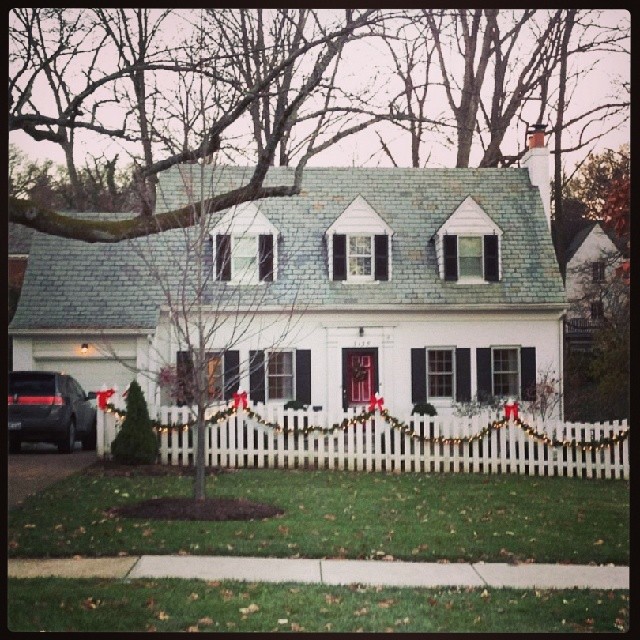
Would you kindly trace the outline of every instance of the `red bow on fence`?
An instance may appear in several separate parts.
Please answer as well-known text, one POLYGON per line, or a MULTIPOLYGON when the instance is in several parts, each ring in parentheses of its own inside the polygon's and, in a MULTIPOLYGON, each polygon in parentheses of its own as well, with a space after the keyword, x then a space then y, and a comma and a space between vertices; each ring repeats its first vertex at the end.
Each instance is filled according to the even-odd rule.
POLYGON ((370 402, 368 409, 371 412, 375 412, 377 408, 378 410, 382 411, 383 408, 384 398, 379 396, 376 392, 374 398, 370 402))
POLYGON ((246 409, 248 405, 247 396, 247 391, 240 391, 242 392, 237 392, 233 394, 234 408, 239 408, 241 404, 243 409, 246 409))
POLYGON ((108 389, 106 390, 96 391, 97 403, 99 409, 105 410, 107 406, 107 400, 116 393, 114 389, 108 389))

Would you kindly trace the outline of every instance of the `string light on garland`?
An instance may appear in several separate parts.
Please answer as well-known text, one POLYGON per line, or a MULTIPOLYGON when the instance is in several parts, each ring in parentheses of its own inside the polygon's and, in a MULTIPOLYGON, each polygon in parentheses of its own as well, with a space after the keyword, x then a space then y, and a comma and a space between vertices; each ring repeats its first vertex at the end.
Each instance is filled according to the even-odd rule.
MULTIPOLYGON (((218 427, 242 410, 250 420, 279 434, 290 434, 308 436, 316 433, 322 435, 334 434, 339 431, 346 432, 375 418, 376 412, 394 429, 398 430, 415 440, 441 445, 458 445, 467 444, 484 439, 493 431, 497 431, 511 424, 523 430, 529 438, 555 448, 568 448, 592 451, 615 446, 628 438, 629 429, 595 441, 576 441, 575 438, 560 440, 551 437, 547 434, 536 430, 519 418, 501 419, 495 420, 479 430, 476 434, 462 437, 426 436, 419 433, 411 426, 391 415, 384 405, 384 399, 376 395, 368 407, 359 414, 328 427, 313 425, 298 427, 294 415, 293 426, 279 424, 267 420, 249 406, 246 392, 238 392, 234 397, 232 404, 226 408, 221 410, 205 421, 205 427, 218 427)), ((198 424, 193 420, 180 425, 165 425, 153 420, 153 426, 159 434, 174 431, 187 431, 198 424)), ((121 422, 126 415, 126 411, 116 409, 113 404, 107 404, 104 411, 115 414, 117 420, 121 422)))

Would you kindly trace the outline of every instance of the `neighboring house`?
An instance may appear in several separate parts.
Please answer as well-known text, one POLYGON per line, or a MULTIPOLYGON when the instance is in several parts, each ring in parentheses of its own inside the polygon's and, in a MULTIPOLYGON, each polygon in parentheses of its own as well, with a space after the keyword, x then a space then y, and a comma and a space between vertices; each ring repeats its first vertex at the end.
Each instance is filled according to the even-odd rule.
MULTIPOLYGON (((443 414, 475 396, 529 397, 539 371, 554 370, 562 380, 563 317, 567 302, 550 235, 548 151, 539 135, 534 135, 523 168, 456 169, 342 168, 306 168, 299 197, 273 198, 244 204, 211 217, 202 267, 190 262, 194 229, 173 231, 118 245, 87 244, 38 234, 34 241, 19 308, 11 325, 16 368, 59 368, 72 372, 88 390, 117 384, 122 389, 136 373, 150 403, 168 402, 167 392, 157 385, 158 373, 167 362, 183 370, 191 365, 185 343, 169 320, 178 317, 175 301, 194 300, 192 289, 200 282, 201 305, 192 304, 188 316, 191 335, 199 314, 213 335, 207 344, 211 399, 228 399, 241 386, 253 401, 276 405, 294 399, 338 416, 344 408, 366 406, 377 391, 393 414, 407 417, 415 403, 430 402, 443 414)), ((190 189, 200 194, 202 174, 208 191, 222 191, 249 179, 249 168, 188 165, 172 168, 158 177, 158 212, 186 206, 190 189)), ((292 168, 271 168, 266 184, 292 183, 292 168)))
MULTIPOLYGON (((7 241, 8 295, 8 321, 10 322, 15 311, 20 294, 28 260, 31 242, 34 231, 24 226, 12 223, 8 223, 7 232, 7 241)), ((8 370, 12 371, 12 356, 13 352, 11 335, 8 338, 8 370)))
POLYGON ((581 351, 590 350, 594 331, 603 326, 604 317, 609 310, 609 288, 617 266, 621 263, 622 255, 614 240, 603 228, 600 222, 594 222, 578 232, 570 244, 567 252, 566 287, 568 307, 565 329, 566 345, 569 351, 581 351))

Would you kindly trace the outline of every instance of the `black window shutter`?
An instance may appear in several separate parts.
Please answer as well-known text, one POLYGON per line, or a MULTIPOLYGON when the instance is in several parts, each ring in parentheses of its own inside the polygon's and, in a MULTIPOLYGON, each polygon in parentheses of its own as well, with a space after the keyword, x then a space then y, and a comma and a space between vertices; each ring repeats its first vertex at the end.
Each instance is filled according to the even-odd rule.
POLYGON ((457 236, 453 235, 444 235, 443 240, 444 268, 445 280, 452 280, 454 281, 458 279, 458 272, 457 261, 458 255, 457 240, 457 236))
POLYGON ((228 400, 232 398, 233 394, 237 392, 239 388, 239 351, 235 350, 229 350, 224 353, 224 358, 223 362, 224 366, 224 382, 225 386, 224 391, 224 399, 228 400))
POLYGON ((521 365, 521 398, 524 400, 535 400, 536 394, 536 349, 533 347, 524 347, 520 349, 521 365))
POLYGON ((426 374, 426 352, 424 348, 411 348, 411 378, 412 400, 412 404, 424 403, 427 397, 426 374))
POLYGON ((267 235, 259 235, 259 281, 273 281, 273 235, 269 234, 267 235))
POLYGON ((342 349, 342 404, 344 412, 348 409, 348 383, 349 385, 348 376, 348 357, 347 349, 342 349))
POLYGON ((491 348, 476 348, 477 380, 477 396, 479 400, 484 400, 492 396, 492 378, 491 355, 491 348))
POLYGON ((250 351, 249 355, 250 369, 250 389, 249 396, 252 402, 265 402, 265 356, 264 351, 250 351))
POLYGON ((295 381, 296 389, 296 400, 307 405, 311 405, 311 350, 296 350, 296 366, 295 373, 296 377, 295 381))
POLYGON ((389 263, 388 257, 389 237, 385 234, 380 235, 375 235, 374 241, 375 263, 375 280, 389 280, 389 271, 388 267, 389 263))
POLYGON ((216 235, 216 280, 231 280, 231 237, 228 235, 216 235))
POLYGON ((469 348, 457 348, 455 353, 456 361, 456 400, 459 402, 467 402, 471 400, 471 357, 469 348))
POLYGON ((484 235, 484 279, 488 281, 499 281, 499 260, 498 237, 497 235, 484 235))
POLYGON ((333 280, 346 280, 347 276, 346 251, 346 235, 335 234, 333 237, 333 280))

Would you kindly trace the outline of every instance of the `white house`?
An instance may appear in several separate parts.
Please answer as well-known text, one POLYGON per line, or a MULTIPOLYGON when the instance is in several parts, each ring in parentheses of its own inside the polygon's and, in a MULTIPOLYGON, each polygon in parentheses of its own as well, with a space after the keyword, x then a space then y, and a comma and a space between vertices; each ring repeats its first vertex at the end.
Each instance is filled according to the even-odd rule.
MULTIPOLYGON (((186 340, 176 326, 194 333, 198 316, 206 329, 211 399, 227 399, 241 386, 254 402, 283 403, 293 399, 338 415, 345 407, 367 405, 377 391, 393 414, 407 417, 416 403, 431 402, 442 415, 473 396, 529 397, 540 371, 554 371, 562 379, 563 317, 567 303, 549 232, 549 159, 543 136, 534 133, 522 168, 453 169, 345 168, 306 168, 299 197, 272 198, 241 205, 209 217, 204 255, 194 260, 193 228, 115 245, 95 245, 35 234, 20 303, 9 329, 14 338, 14 369, 61 369, 73 373, 88 390, 115 385, 123 389, 135 375, 151 404, 169 400, 157 383, 159 370, 166 364, 189 367, 186 340), (180 319, 184 301, 190 304, 188 314, 180 319)), ((189 203, 188 190, 218 192, 242 183, 251 175, 245 167, 176 166, 159 176, 158 211, 168 211, 189 203)), ((266 184, 292 183, 292 168, 271 168, 266 184)))
POLYGON ((617 267, 621 264, 622 255, 618 247, 599 222, 594 222, 578 232, 569 245, 567 253, 567 263, 565 283, 568 305, 566 327, 566 336, 570 350, 589 348, 592 334, 595 329, 601 326, 612 300, 611 284, 617 267))

